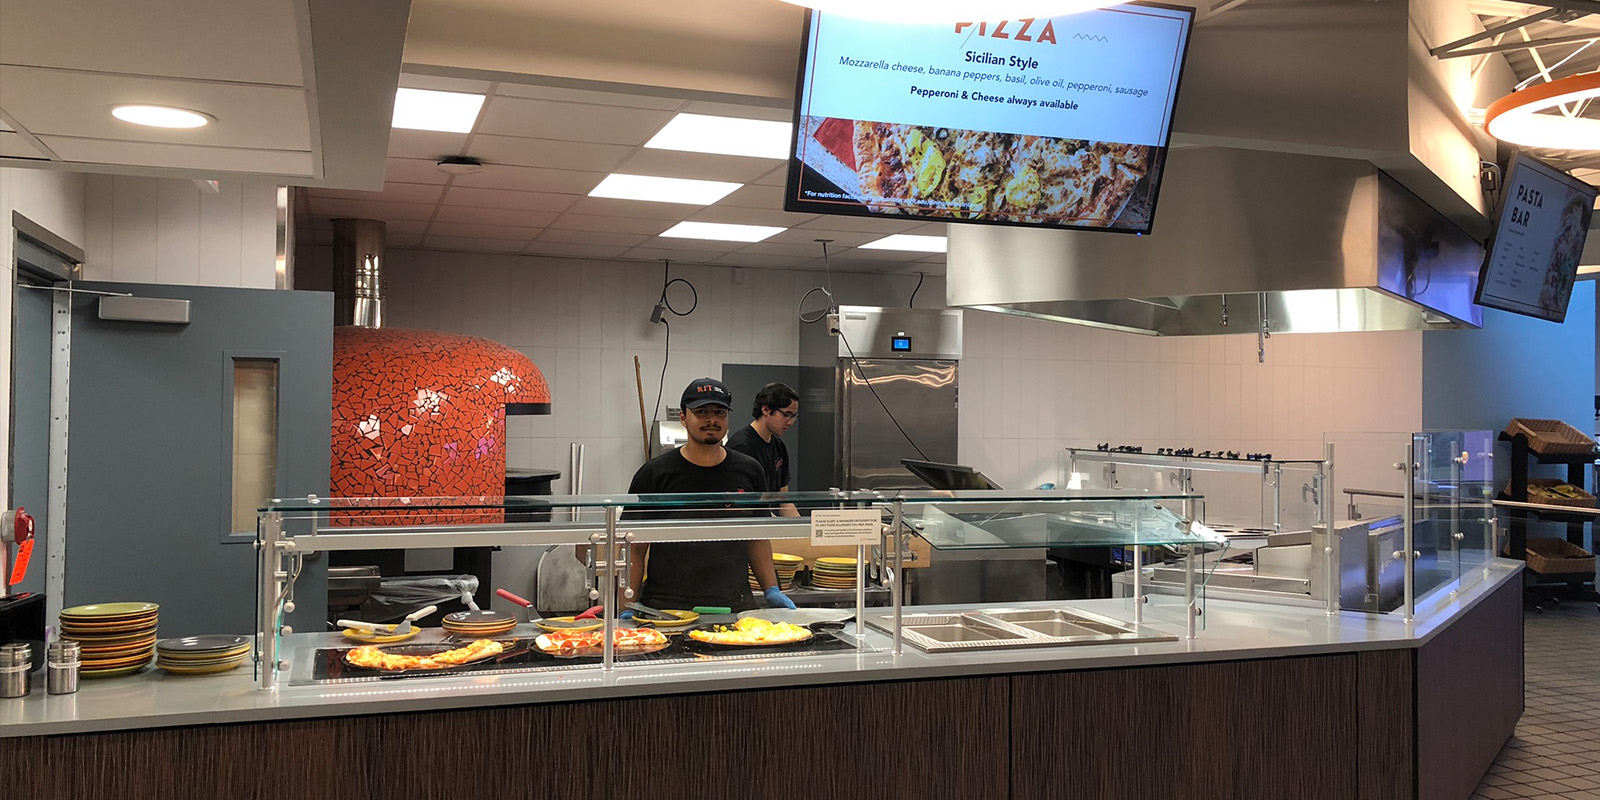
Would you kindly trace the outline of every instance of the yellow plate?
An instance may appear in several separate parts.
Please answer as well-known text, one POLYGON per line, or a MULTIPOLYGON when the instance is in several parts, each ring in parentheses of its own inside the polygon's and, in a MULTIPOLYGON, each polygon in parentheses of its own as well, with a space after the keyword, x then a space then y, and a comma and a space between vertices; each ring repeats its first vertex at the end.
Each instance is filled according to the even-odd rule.
POLYGON ((83 670, 94 670, 99 671, 149 663, 153 658, 153 650, 131 656, 120 656, 115 658, 101 659, 82 658, 81 662, 83 670))
MULTIPOLYGON (((545 620, 540 620, 534 620, 535 625, 548 632, 554 632, 566 630, 573 630, 578 631, 599 629, 605 624, 599 619, 586 620, 580 627, 562 627, 545 624, 545 620)), ((575 622, 575 616, 560 616, 547 619, 557 622, 575 622)))
POLYGON ((82 605, 64 609, 59 613, 66 617, 121 617, 132 616, 155 612, 159 609, 159 604, 144 602, 120 602, 82 605))
POLYGON ((855 566, 856 558, 844 557, 818 557, 815 563, 826 565, 855 566))
POLYGON ((160 651, 158 647, 158 652, 162 660, 171 662, 206 661, 227 658, 242 657, 248 655, 251 650, 251 645, 247 644, 231 650, 203 653, 188 653, 160 651))
POLYGON ((80 674, 84 677, 94 678, 107 677, 113 677, 135 673, 144 669, 148 664, 141 663, 136 665, 106 669, 82 669, 80 674))
POLYGON ((674 629, 688 626, 696 622, 701 616, 697 613, 692 611, 669 609, 659 609, 664 613, 680 617, 675 621, 648 620, 635 617, 633 621, 637 624, 648 624, 659 629, 674 629))
MULTIPOLYGON (((372 644, 384 644, 400 642, 414 637, 421 632, 421 628, 413 627, 410 633, 397 635, 348 629, 343 630, 344 637, 353 641, 372 644)), ((397 626, 389 626, 391 631, 397 626)))
POLYGON ((166 662, 158 662, 157 667, 170 673, 182 675, 201 675, 216 674, 233 670, 243 664, 246 660, 239 660, 234 662, 205 666, 184 666, 166 662))
POLYGON ((800 556, 796 555, 781 553, 774 553, 772 557, 774 564, 791 565, 798 565, 804 563, 804 558, 800 556))

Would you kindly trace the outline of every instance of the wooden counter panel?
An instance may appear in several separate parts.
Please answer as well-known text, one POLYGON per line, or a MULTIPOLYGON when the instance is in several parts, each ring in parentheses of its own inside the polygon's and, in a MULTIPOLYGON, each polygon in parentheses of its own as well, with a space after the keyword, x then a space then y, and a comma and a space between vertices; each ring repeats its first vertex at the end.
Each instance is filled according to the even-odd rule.
POLYGON ((744 800, 748 798, 1001 798, 1007 796, 1008 678, 997 677, 836 686, 832 687, 699 695, 626 701, 614 752, 620 756, 609 761, 611 796, 744 800), (662 760, 638 756, 664 746, 676 754, 671 769, 657 769, 662 760))
POLYGON ((1359 798, 1363 800, 1408 800, 1415 796, 1416 776, 1412 744, 1415 734, 1415 706, 1414 683, 1415 650, 1385 650, 1357 653, 1357 722, 1359 730, 1356 754, 1358 769, 1359 798))
POLYGON ((1022 800, 1071 797, 1161 800, 1236 798, 1295 798, 1299 800, 1349 800, 1358 796, 1354 752, 1357 721, 1354 693, 1358 665, 1353 654, 1130 669, 1012 676, 1012 797, 1022 800))

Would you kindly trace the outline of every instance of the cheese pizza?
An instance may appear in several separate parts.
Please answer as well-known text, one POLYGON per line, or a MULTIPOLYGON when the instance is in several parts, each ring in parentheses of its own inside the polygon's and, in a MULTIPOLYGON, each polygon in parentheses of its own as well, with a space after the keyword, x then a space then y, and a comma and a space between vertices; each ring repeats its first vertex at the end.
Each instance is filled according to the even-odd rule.
POLYGON ((854 158, 862 201, 876 213, 948 216, 956 219, 1111 226, 1150 169, 1153 149, 1148 146, 863 121, 854 122, 854 158))
POLYGON ((489 639, 479 639, 463 647, 426 655, 403 655, 384 652, 381 648, 369 645, 355 648, 345 653, 345 661, 353 666, 390 671, 422 669, 439 669, 466 664, 498 655, 504 651, 504 646, 499 642, 489 639))

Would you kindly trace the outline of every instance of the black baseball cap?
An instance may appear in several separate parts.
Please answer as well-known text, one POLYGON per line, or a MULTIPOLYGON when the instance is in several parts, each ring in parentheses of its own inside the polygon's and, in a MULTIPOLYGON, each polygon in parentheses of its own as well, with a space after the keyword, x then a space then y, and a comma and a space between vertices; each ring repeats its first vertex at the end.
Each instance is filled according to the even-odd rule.
POLYGON ((708 405, 720 405, 732 409, 732 396, 725 384, 718 380, 708 377, 698 379, 690 383, 684 391, 681 402, 681 407, 685 409, 696 409, 708 405))

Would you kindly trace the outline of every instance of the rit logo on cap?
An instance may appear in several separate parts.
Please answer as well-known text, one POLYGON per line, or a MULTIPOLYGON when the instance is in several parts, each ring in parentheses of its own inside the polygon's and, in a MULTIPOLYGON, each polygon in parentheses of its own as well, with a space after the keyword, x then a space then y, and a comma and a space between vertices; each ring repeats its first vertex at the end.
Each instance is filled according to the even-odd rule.
POLYGON ((701 393, 718 391, 717 387, 710 385, 703 385, 697 388, 697 392, 701 393))

